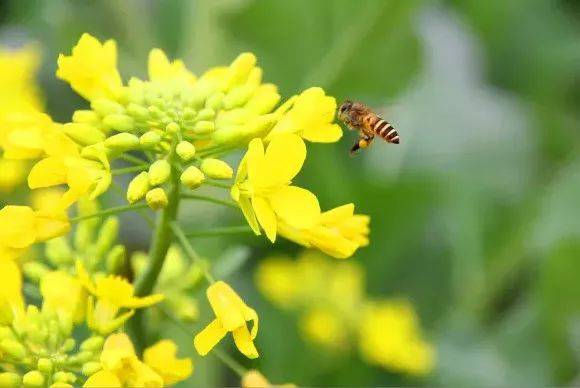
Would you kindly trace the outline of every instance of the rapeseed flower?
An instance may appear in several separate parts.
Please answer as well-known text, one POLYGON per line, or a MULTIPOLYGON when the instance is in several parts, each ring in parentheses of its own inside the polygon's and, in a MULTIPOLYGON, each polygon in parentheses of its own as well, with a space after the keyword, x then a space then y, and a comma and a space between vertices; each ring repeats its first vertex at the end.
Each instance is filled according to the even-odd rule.
POLYGON ((296 387, 296 385, 287 383, 283 384, 274 384, 270 383, 266 377, 261 373, 258 370, 252 369, 246 372, 242 377, 241 382, 241 388, 261 388, 278 387, 282 387, 289 388, 296 387))
POLYGON ((261 139, 255 139, 250 142, 247 152, 238 169, 236 182, 231 191, 232 198, 237 201, 249 224, 258 236, 261 228, 265 231, 267 237, 274 243, 276 237, 279 223, 285 223, 297 229, 307 229, 314 226, 320 215, 320 207, 316 195, 305 189, 291 185, 291 181, 301 169, 306 157, 306 147, 301 138, 292 134, 282 134, 273 138, 265 150, 261 139))
POLYGON ((43 298, 43 309, 55 312, 66 319, 72 320, 76 323, 80 323, 84 320, 84 316, 87 296, 79 280, 66 272, 62 271, 52 271, 43 275, 40 281, 40 292, 43 298))
POLYGON ((144 350, 143 358, 144 362, 158 374, 162 377, 164 385, 171 385, 188 378, 193 372, 192 360, 188 358, 176 359, 177 347, 175 343, 169 340, 162 340, 144 350))
POLYGON ((13 321, 14 317, 24 312, 24 299, 22 293, 22 275, 18 267, 14 261, 2 259, 0 257, 0 283, 3 285, 0 288, 0 324, 4 325, 9 324, 13 321))
POLYGON ((253 341, 256 337, 258 329, 258 317, 256 311, 246 305, 236 292, 227 284, 221 280, 209 286, 207 292, 207 296, 216 318, 200 332, 194 337, 194 345, 198 353, 203 356, 207 354, 228 332, 231 332, 238 350, 248 358, 256 358, 259 356, 253 341), (252 329, 249 330, 246 322, 253 321, 252 329))
POLYGON ((80 261, 77 261, 77 269, 79 280, 91 295, 87 310, 87 321, 90 328, 102 334, 107 334, 121 326, 134 314, 135 309, 146 307, 156 304, 163 300, 164 296, 160 294, 155 294, 144 297, 138 297, 134 296, 134 289, 133 285, 123 278, 119 276, 109 275, 102 277, 96 277, 94 282, 80 261), (124 313, 118 315, 120 309, 129 309, 124 313))
POLYGON ((284 237, 306 247, 314 247, 319 249, 325 253, 336 258, 347 258, 352 256, 359 247, 367 246, 369 242, 368 238, 370 217, 365 215, 354 214, 354 204, 347 204, 327 211, 320 214, 318 221, 312 227, 300 229, 293 227, 284 221, 280 221, 278 225, 279 233, 284 237))

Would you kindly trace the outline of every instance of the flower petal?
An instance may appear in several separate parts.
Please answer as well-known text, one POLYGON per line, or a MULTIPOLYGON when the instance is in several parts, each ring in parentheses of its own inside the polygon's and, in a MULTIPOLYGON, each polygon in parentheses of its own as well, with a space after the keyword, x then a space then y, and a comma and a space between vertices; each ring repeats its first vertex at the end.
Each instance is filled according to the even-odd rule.
POLYGON ((90 388, 121 388, 122 386, 121 382, 115 374, 108 370, 102 369, 89 377, 86 381, 83 387, 90 388))
POLYGON ((302 133, 302 137, 310 142, 329 143, 337 142, 341 138, 343 134, 342 130, 340 126, 336 124, 324 124, 326 125, 314 126, 310 126, 305 129, 302 133))
POLYGON ((0 210, 0 244, 10 248, 20 249, 28 247, 35 242, 36 236, 34 232, 34 228, 36 220, 34 212, 30 207, 24 206, 6 206, 0 210))
POLYGON ((264 199, 260 197, 254 197, 252 200, 252 205, 257 219, 260 225, 264 230, 268 238, 271 242, 275 242, 276 236, 277 224, 276 215, 273 210, 271 205, 264 199))
POLYGON ((259 357, 258 352, 253 342, 248 328, 245 325, 233 331, 233 336, 236 346, 240 352, 250 359, 254 359, 259 357))
POLYGON ((28 184, 31 189, 54 186, 66 183, 67 179, 67 169, 62 159, 55 157, 48 157, 37 162, 32 168, 28 177, 28 184))
POLYGON ((207 355, 216 344, 226 335, 227 331, 223 327, 219 321, 216 319, 209 324, 200 332, 194 337, 194 346, 196 350, 199 354, 203 356, 207 355))
POLYGON ((242 211, 242 212, 248 223, 256 235, 261 235, 260 229, 256 215, 253 209, 251 200, 247 197, 243 196, 239 196, 238 203, 242 211))
POLYGON ((243 313, 243 308, 245 305, 241 299, 231 287, 226 283, 222 281, 218 281, 210 286, 207 290, 207 296, 211 306, 217 318, 226 331, 232 331, 236 328, 245 325, 245 321, 243 313))
POLYGON ((263 182, 256 182, 257 186, 269 187, 287 184, 295 177, 302 168, 306 155, 306 147, 304 141, 298 136, 291 134, 281 134, 274 137, 268 146, 265 154, 264 163, 264 175, 263 182))
POLYGON ((164 299, 164 294, 153 294, 143 297, 133 297, 124 304, 124 307, 131 308, 138 308, 147 307, 156 304, 160 302, 164 299))
POLYGON ((276 215, 291 226, 298 228, 308 228, 314 225, 319 220, 320 214, 320 208, 317 197, 308 190, 294 186, 287 186, 278 190, 269 196, 270 203, 276 215))

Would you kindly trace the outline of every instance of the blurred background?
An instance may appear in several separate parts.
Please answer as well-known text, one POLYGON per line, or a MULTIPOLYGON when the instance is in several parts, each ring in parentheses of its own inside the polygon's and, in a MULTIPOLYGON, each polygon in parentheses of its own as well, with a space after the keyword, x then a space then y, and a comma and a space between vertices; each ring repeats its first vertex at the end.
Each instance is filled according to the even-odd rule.
MULTIPOLYGON (((423 339, 434 346, 434 365, 427 374, 404 373, 369 361, 358 349, 357 341, 342 340, 338 347, 322 322, 322 342, 310 337, 303 323, 302 307, 287 309, 268 294, 260 273, 263 261, 274 255, 299 256, 303 250, 285 240, 273 245, 248 235, 193 240, 196 247, 260 314, 259 359, 251 362, 235 354, 232 344, 220 345, 246 367, 258 369, 273 382, 315 386, 390 385, 395 384, 469 386, 580 384, 580 206, 580 70, 580 3, 573 0, 495 0, 401 1, 303 0, 283 1, 219 0, 192 1, 178 0, 148 1, 0 0, 0 44, 14 48, 33 43, 41 50, 38 83, 46 111, 62 122, 87 104, 54 75, 58 52, 68 53, 83 32, 118 42, 120 70, 126 81, 131 75, 145 77, 148 51, 157 46, 174 58, 182 58, 197 75, 210 66, 228 63, 242 51, 254 51, 265 71, 265 79, 278 85, 284 98, 311 86, 320 86, 340 101, 347 98, 366 102, 399 129, 402 145, 377 144, 353 158, 347 153, 356 136, 347 131, 341 142, 331 145, 309 144, 309 158, 296 183, 317 193, 324 210, 354 201, 358 213, 371 215, 371 244, 346 262, 328 258, 325 265, 353 264, 359 276, 356 289, 369 299, 404 298, 411 303, 419 319, 423 339)), ((190 336, 166 323, 158 335, 181 341, 181 352, 194 358, 195 372, 188 384, 207 386, 239 384, 239 379, 216 358, 195 356, 190 336)), ((190 229, 243 224, 240 214, 190 202, 182 210, 181 218, 190 229)), ((122 238, 133 251, 146 249, 150 231, 132 216, 123 218, 122 238)), ((190 326, 194 332, 209 320, 207 303, 201 290, 190 297, 199 299, 199 319, 190 326)), ((22 200, 23 187, 2 193, 2 203, 22 200)), ((122 200, 113 193, 104 199, 112 205, 122 200)), ((389 325, 377 329, 389 335, 389 325)), ((356 310, 347 320, 357 320, 356 310)))

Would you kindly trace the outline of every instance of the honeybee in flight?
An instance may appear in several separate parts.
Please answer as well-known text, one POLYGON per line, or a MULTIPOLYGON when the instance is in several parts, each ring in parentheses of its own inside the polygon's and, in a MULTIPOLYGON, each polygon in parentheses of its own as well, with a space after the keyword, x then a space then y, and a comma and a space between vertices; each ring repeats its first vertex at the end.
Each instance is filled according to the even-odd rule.
POLYGON ((389 143, 399 144, 400 140, 398 133, 391 124, 377 115, 368 107, 362 103, 346 100, 339 108, 338 115, 339 119, 345 123, 351 130, 358 130, 360 133, 360 139, 349 149, 352 155, 360 149, 368 148, 375 136, 379 136, 389 143))

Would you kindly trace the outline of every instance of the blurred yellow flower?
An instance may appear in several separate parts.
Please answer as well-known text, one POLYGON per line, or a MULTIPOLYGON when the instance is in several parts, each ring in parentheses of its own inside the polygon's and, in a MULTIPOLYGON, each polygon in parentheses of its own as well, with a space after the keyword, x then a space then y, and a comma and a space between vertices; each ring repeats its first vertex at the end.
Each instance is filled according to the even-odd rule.
POLYGON ((164 385, 171 385, 186 379, 192 374, 193 368, 191 359, 187 358, 180 359, 176 358, 177 350, 177 346, 173 341, 167 340, 162 340, 144 350, 143 358, 144 362, 162 377, 164 385))
POLYGON ((159 49, 154 49, 150 51, 148 61, 148 70, 149 80, 155 82, 181 82, 193 85, 195 83, 196 79, 195 75, 186 68, 184 63, 180 60, 169 61, 165 53, 159 49))
POLYGON ((433 347, 423 340, 420 329, 418 319, 412 306, 409 302, 403 300, 395 301, 386 301, 371 302, 364 308, 360 317, 359 340, 359 346, 362 356, 369 362, 397 372, 419 375, 428 374, 433 368, 435 361, 435 353, 433 347))
POLYGON ((27 167, 25 162, 14 160, 4 159, 0 159, 0 193, 8 192, 25 181, 28 171, 27 167))
POLYGON ((216 318, 200 332, 194 337, 194 345, 198 353, 203 356, 207 354, 228 332, 232 332, 235 343, 240 352, 249 358, 256 358, 259 356, 253 342, 256 337, 258 329, 258 317, 256 311, 246 305, 236 292, 227 284, 221 280, 209 286, 207 290, 207 296, 216 318), (250 332, 246 322, 252 321, 253 325, 250 332))
POLYGON ((117 68, 117 52, 115 40, 109 40, 102 44, 101 42, 86 32, 82 35, 77 44, 72 50, 72 55, 66 56, 63 54, 59 54, 58 61, 58 68, 56 74, 58 77, 69 83, 72 88, 80 95, 88 100, 94 100, 100 98, 106 98, 115 99, 119 96, 122 86, 122 82, 121 77, 117 68))
POLYGON ((306 189, 290 185, 292 179, 299 173, 306 157, 306 147, 301 138, 292 134, 283 134, 273 138, 265 151, 262 139, 255 139, 250 142, 247 152, 238 169, 236 180, 231 192, 232 198, 238 202, 246 219, 256 234, 260 235, 260 225, 264 230, 267 237, 274 243, 276 236, 279 222, 283 222, 295 228, 304 229, 312 227, 320 215, 320 209, 318 201, 315 195, 306 189))
POLYGON ((40 112, 12 112, 0 117, 0 144, 4 150, 4 156, 9 159, 35 159, 43 156, 45 148, 45 141, 52 136, 58 131, 58 124, 54 123, 48 115, 40 112))
POLYGON ((63 317, 67 318, 77 323, 84 321, 84 316, 86 301, 86 294, 79 280, 64 271, 52 271, 43 275, 40 281, 40 291, 43 298, 43 310, 47 310, 52 311, 63 317))
POLYGON ((296 266, 294 262, 283 256, 274 256, 261 260, 255 274, 255 281, 260 291, 274 303, 282 308, 289 308, 296 304, 301 290, 301 285, 297 279, 296 266))
POLYGON ((335 312, 331 310, 323 308, 315 308, 303 314, 300 318, 299 325, 302 333, 306 339, 314 343, 330 348, 342 348, 348 344, 348 329, 344 325, 343 318, 335 312))
POLYGON ((298 96, 289 100, 275 112, 283 115, 265 139, 270 142, 277 135, 283 133, 294 133, 306 140, 313 142, 329 143, 338 141, 342 136, 342 128, 337 124, 333 124, 336 112, 336 102, 335 98, 325 95, 324 90, 318 87, 313 87, 304 91, 298 96))
POLYGON ((242 376, 241 385, 242 388, 257 388, 280 387, 284 387, 288 388, 295 387, 295 385, 286 383, 287 384, 273 384, 268 381, 265 376, 258 371, 254 369, 249 370, 242 376))
POLYGON ((108 163, 105 166, 102 162, 85 159, 80 156, 78 145, 64 134, 59 132, 55 132, 50 136, 46 137, 44 146, 47 156, 34 165, 28 177, 28 184, 31 189, 51 187, 65 184, 69 187, 62 197, 60 207, 67 208, 80 198, 88 195, 92 200, 107 190, 111 183, 112 178, 108 163))
POLYGON ((91 375, 87 380, 83 386, 96 388, 107 387, 160 387, 164 386, 164 381, 156 372, 140 360, 137 356, 130 338, 123 333, 109 335, 104 344, 100 359, 102 369, 91 375))
POLYGON ((288 239, 306 247, 314 247, 319 249, 325 253, 336 258, 347 258, 352 256, 359 247, 367 246, 369 242, 368 238, 370 217, 365 215, 360 215, 354 214, 354 204, 347 204, 322 213, 319 218, 317 223, 312 227, 303 229, 295 228, 281 220, 278 225, 279 234, 288 239))
POLYGON ((27 206, 6 206, 0 210, 0 260, 7 258, 14 259, 35 242, 44 241, 66 234, 70 229, 70 224, 64 212, 57 208, 53 211, 42 210, 38 212, 27 206))
POLYGON ((79 279, 82 284, 96 299, 95 305, 92 297, 89 298, 89 302, 87 310, 87 321, 90 328, 102 334, 108 334, 124 324, 134 313, 135 309, 151 306, 163 300, 164 296, 160 294, 154 294, 144 297, 138 297, 134 296, 134 286, 125 279, 118 276, 110 275, 103 277, 97 277, 94 282, 79 259, 76 266, 79 279), (128 311, 118 316, 117 315, 121 308, 129 309, 128 311))
POLYGON ((35 78, 40 61, 40 56, 39 47, 32 44, 19 49, 0 48, 0 117, 7 113, 18 112, 30 112, 42 110, 40 95, 35 78))
POLYGON ((3 284, 0 288, 0 324, 6 325, 12 323, 15 316, 24 313, 24 301, 22 293, 22 276, 20 270, 14 261, 0 258, 0 284, 3 284))

